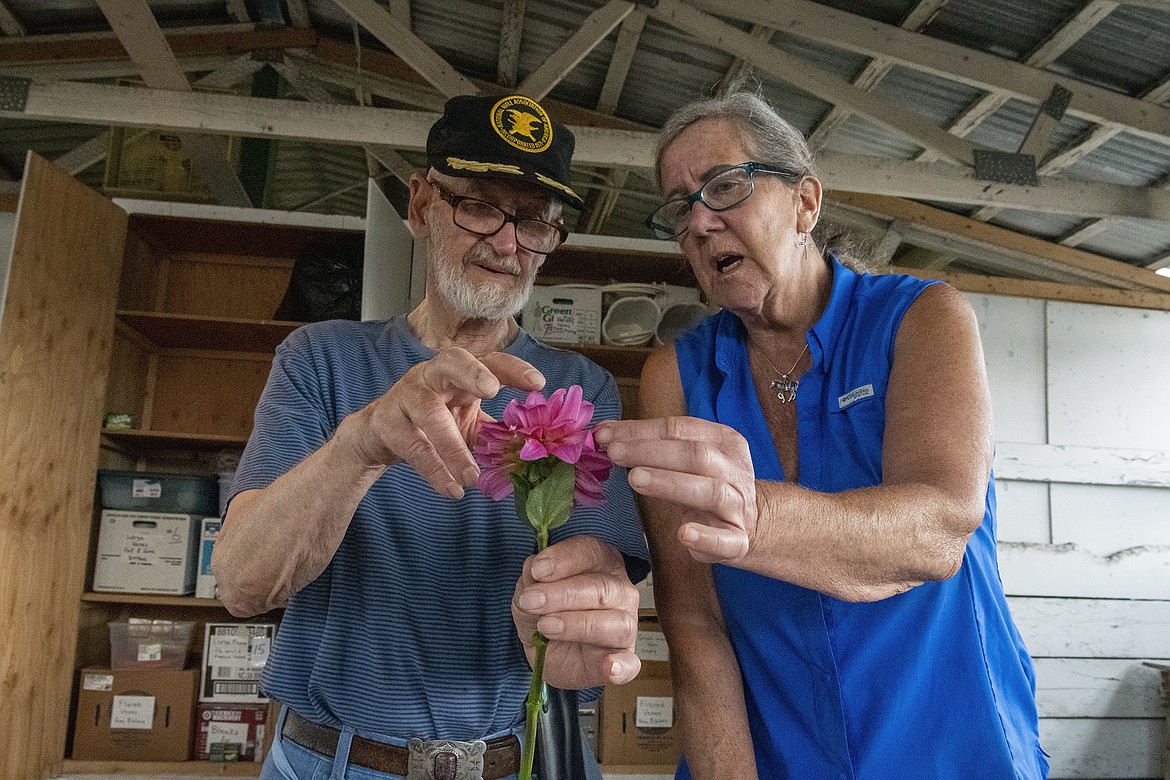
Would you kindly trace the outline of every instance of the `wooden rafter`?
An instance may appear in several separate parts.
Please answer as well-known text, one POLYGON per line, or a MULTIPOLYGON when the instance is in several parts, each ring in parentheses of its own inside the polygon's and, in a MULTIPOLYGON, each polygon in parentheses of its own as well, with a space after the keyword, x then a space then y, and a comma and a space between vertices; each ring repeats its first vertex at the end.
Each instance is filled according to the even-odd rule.
POLYGON ((308 28, 312 26, 312 20, 306 4, 306 0, 286 0, 286 4, 289 14, 289 21, 292 26, 300 28, 308 28))
MULTIPOLYGON (((1023 61, 1027 66, 1038 68, 1044 68, 1051 64, 1118 7, 1118 3, 1111 0, 1093 0, 1055 31, 1023 61)), ((1001 91, 994 91, 984 95, 950 124, 949 131, 960 136, 966 136, 1010 99, 1010 95, 1001 91)), ((999 211, 993 207, 984 207, 975 218, 987 220, 999 211)), ((929 161, 934 155, 920 155, 919 160, 929 161)), ((1039 154, 1033 154, 1038 161, 1047 149, 1041 149, 1039 154)), ((1029 153, 1024 149, 1020 150, 1024 153, 1029 153)))
POLYGON ((1095 283, 1137 290, 1170 292, 1170 279, 1128 264, 1021 234, 918 203, 904 199, 842 192, 831 189, 827 196, 831 200, 900 221, 905 225, 930 229, 968 241, 975 241, 1016 253, 1023 258, 1032 258, 1037 264, 1045 263, 1084 275, 1084 279, 1095 283))
POLYGON ((986 90, 1003 92, 1033 104, 1043 103, 1057 84, 1073 92, 1067 113, 1094 122, 1112 122, 1123 125, 1131 132, 1163 142, 1170 141, 1170 108, 1152 105, 1137 98, 1021 63, 834 9, 809 0, 763 0, 744 4, 736 0, 689 0, 695 5, 711 12, 748 22, 774 26, 788 33, 833 47, 871 56, 885 57, 901 65, 986 90))
POLYGON ((372 0, 335 0, 333 1, 376 38, 407 63, 446 97, 464 94, 475 94, 477 90, 473 83, 461 74, 427 44, 410 30, 408 25, 372 0))
POLYGON ((6 3, 0 0, 0 30, 7 36, 23 36, 27 34, 24 26, 8 7, 6 3))
POLYGON ((751 35, 677 0, 661 0, 650 12, 652 16, 677 28, 703 42, 752 62, 755 67, 835 105, 846 105, 852 110, 909 137, 925 148, 936 151, 945 157, 968 166, 973 166, 975 145, 947 133, 940 127, 890 103, 855 87, 848 81, 836 75, 810 66, 803 60, 755 39, 751 35))
POLYGON ((508 87, 514 87, 517 83, 517 72, 520 54, 526 0, 504 0, 501 20, 497 76, 498 83, 508 87))
MULTIPOLYGON (((852 112, 841 106, 834 106, 809 135, 808 142, 814 151, 823 147, 828 138, 848 117, 852 112)), ((884 57, 874 57, 853 80, 854 86, 865 91, 872 91, 877 85, 894 68, 894 62, 884 57)), ((901 23, 903 29, 917 32, 926 26, 933 17, 950 0, 920 0, 901 23)))
MULTIPOLYGON (((98 0, 98 5, 131 58, 139 68, 144 82, 149 86, 156 89, 184 92, 191 88, 148 5, 145 0, 98 0)), ((185 152, 201 175, 214 198, 223 205, 246 206, 252 205, 242 184, 225 157, 221 143, 215 137, 180 131, 179 135, 185 152)))
MULTIPOLYGON (((355 106, 331 106, 295 101, 66 82, 28 82, 28 97, 22 110, 0 110, 0 116, 93 124, 153 127, 179 132, 188 130, 260 137, 287 138, 359 145, 379 143, 402 149, 420 149, 436 114, 355 106)), ((820 167, 826 186, 930 200, 982 204, 995 203, 1025 210, 1098 216, 1121 216, 1170 221, 1170 191, 1049 177, 1037 188, 1014 185, 989 185, 960 168, 942 163, 927 164, 827 153, 821 156, 820 167)), ((645 131, 629 131, 577 125, 573 127, 577 140, 575 159, 578 165, 650 169, 653 165, 654 133, 645 131)))
POLYGON ((235 21, 239 23, 249 23, 251 19, 245 0, 225 0, 228 15, 235 21))
MULTIPOLYGON (((339 102, 326 88, 318 84, 293 61, 285 60, 271 65, 294 90, 307 100, 326 104, 339 102)), ((380 144, 364 144, 363 148, 367 155, 388 170, 404 184, 408 184, 411 175, 415 169, 401 154, 391 147, 380 144)))
MULTIPOLYGON (((316 31, 289 27, 264 27, 252 24, 173 29, 164 33, 167 45, 176 57, 216 55, 233 57, 258 51, 315 47, 318 39, 316 31)), ((126 58, 126 49, 115 34, 106 32, 97 33, 42 35, 0 39, 0 66, 7 70, 10 66, 44 63, 77 62, 122 59, 126 58)))
POLYGON ((629 72, 647 16, 643 9, 635 9, 622 23, 597 104, 597 111, 607 114, 614 114, 629 72))
POLYGON ((518 89, 522 93, 537 100, 543 99, 564 77, 634 10, 634 3, 623 0, 609 0, 604 6, 590 14, 573 34, 535 70, 527 76, 518 89))
MULTIPOLYGON (((719 94, 725 95, 740 82, 751 69, 752 63, 742 58, 736 57, 726 71, 719 85, 719 94)), ((775 29, 766 25, 754 24, 749 31, 750 37, 765 43, 769 43, 775 33, 775 29)))

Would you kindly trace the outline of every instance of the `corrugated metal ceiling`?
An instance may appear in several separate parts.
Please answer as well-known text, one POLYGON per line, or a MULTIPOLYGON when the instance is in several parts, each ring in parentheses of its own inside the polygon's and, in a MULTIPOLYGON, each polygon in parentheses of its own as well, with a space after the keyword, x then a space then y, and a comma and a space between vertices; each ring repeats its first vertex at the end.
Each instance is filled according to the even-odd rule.
MULTIPOLYGON (((1121 4, 1054 59, 1048 70, 1138 97, 1170 79, 1170 11, 1121 4)), ((716 89, 736 62, 734 55, 698 42, 652 16, 645 25, 614 115, 648 127, 657 127, 683 102, 716 89)), ((1083 0, 948 0, 923 27, 924 35, 1021 62, 1085 8, 1083 0)), ((281 141, 271 144, 266 207, 363 214, 367 160, 359 148, 281 141)), ((409 3, 412 31, 465 76, 493 84, 497 78, 503 1, 415 0, 409 3)), ((1161 185, 1170 179, 1170 127, 1162 141, 1123 131, 1061 172, 1067 177, 1135 186, 1161 185)), ((872 94, 945 128, 985 95, 985 90, 908 67, 896 66, 875 87, 872 94)), ((526 5, 517 73, 519 81, 542 64, 602 5, 603 0, 554 0, 526 5)), ((26 149, 56 158, 97 134, 99 127, 0 119, 0 172, 18 176, 26 149)), ((95 32, 110 29, 93 0, 2 0, 30 36, 95 32)), ((1137 264, 1150 264, 1170 251, 1169 223, 1113 219, 1083 244, 1084 249, 1137 264)), ((829 135, 824 147, 837 153, 914 160, 923 150, 916 142, 859 114, 852 114, 829 135)), ((588 109, 596 107, 616 45, 616 30, 582 60, 550 93, 551 98, 588 109)), ((1016 150, 1037 116, 1035 104, 1009 98, 965 137, 974 144, 1003 152, 1016 150)), ((782 31, 770 35, 770 45, 839 79, 854 79, 870 58, 782 31)), ((802 132, 812 133, 833 107, 824 100, 758 71, 753 75, 765 96, 802 132)), ((148 4, 164 29, 239 22, 223 0, 171 0, 148 4)), ((631 175, 601 231, 612 234, 644 236, 642 217, 652 206, 652 188, 642 175, 631 175)), ((367 51, 386 49, 330 0, 306 0, 315 30, 350 46, 358 38, 367 51)), ((993 224, 1055 241, 1074 232, 1085 222, 1076 216, 1014 210, 992 215, 993 224)), ((822 0, 821 5, 897 27, 918 4, 911 0, 822 0)), ((1067 115, 1054 130, 1049 150, 1061 151, 1085 136, 1093 124, 1067 115)), ((252 20, 270 17, 279 4, 274 0, 252 0, 252 20)), ((355 92, 332 85, 327 89, 335 101, 356 102, 355 92)), ((595 171, 577 172, 583 190, 604 182, 595 171)), ((81 174, 86 183, 101 184, 101 165, 81 174)), ((404 188, 387 178, 386 190, 401 201, 404 188)), ((401 100, 379 95, 374 105, 405 105, 401 100)), ((972 214, 974 207, 943 205, 949 211, 972 214)), ((746 22, 724 20, 741 30, 751 29, 746 22)), ((297 97, 286 84, 281 95, 297 97)))

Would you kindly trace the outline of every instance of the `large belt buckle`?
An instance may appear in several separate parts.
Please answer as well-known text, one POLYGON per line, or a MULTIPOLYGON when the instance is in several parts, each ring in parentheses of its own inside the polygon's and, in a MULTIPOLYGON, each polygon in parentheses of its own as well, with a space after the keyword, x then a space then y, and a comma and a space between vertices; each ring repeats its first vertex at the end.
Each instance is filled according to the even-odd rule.
POLYGON ((444 740, 424 741, 418 738, 412 738, 406 743, 409 755, 407 780, 483 780, 484 756, 486 749, 486 742, 482 740, 467 742, 444 740))

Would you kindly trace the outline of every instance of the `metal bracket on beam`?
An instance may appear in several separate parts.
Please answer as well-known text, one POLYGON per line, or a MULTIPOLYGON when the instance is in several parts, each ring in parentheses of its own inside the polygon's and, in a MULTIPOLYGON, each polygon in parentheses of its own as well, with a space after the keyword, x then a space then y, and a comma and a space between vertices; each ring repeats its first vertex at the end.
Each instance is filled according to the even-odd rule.
POLYGON ((1044 102, 1040 107, 1040 112, 1046 114, 1059 122, 1062 118, 1073 96, 1073 92, 1058 84, 1056 84, 1044 102))
POLYGON ((0 110, 9 111, 24 111, 27 104, 30 86, 32 82, 31 78, 0 75, 0 110))
POLYGON ((1033 155, 982 149, 974 149, 974 174, 976 179, 1028 186, 1038 186, 1036 159, 1033 155))

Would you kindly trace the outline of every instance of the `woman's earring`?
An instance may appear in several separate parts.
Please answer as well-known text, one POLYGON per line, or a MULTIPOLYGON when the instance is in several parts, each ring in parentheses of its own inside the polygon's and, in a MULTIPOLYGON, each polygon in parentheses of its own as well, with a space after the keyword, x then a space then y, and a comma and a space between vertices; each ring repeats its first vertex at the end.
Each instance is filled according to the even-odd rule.
POLYGON ((802 249, 806 247, 807 234, 803 232, 798 234, 797 246, 802 249))

